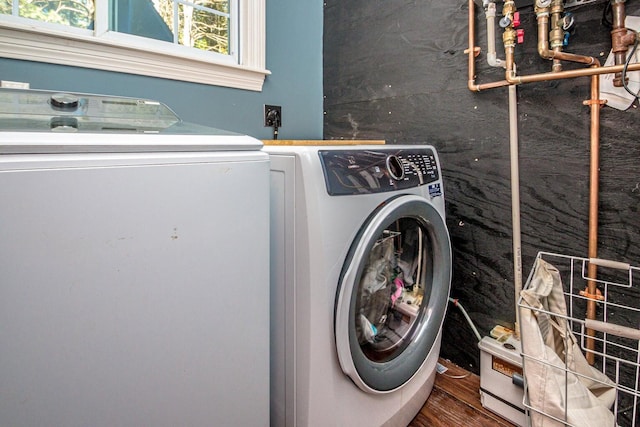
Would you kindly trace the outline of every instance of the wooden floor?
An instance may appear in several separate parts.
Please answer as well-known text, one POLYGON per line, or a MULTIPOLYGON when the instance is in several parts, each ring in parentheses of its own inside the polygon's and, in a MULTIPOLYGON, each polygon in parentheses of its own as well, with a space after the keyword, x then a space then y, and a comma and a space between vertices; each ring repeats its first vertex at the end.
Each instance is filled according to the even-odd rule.
POLYGON ((407 427, 449 427, 454 426, 477 427, 488 427, 492 426, 505 427, 513 427, 514 425, 485 409, 481 405, 479 392, 480 384, 480 377, 448 361, 441 359, 439 362, 449 369, 443 374, 436 374, 436 379, 432 393, 420 412, 407 427), (456 378, 464 375, 464 378, 456 378))

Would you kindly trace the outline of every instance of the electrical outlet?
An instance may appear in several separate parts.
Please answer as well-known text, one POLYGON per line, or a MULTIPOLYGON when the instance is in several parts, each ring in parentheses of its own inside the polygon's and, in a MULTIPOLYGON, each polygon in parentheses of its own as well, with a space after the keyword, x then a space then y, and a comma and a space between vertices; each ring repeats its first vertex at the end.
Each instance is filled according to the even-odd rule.
POLYGON ((281 106, 264 105, 264 127, 282 127, 282 114, 281 110, 282 110, 281 106))

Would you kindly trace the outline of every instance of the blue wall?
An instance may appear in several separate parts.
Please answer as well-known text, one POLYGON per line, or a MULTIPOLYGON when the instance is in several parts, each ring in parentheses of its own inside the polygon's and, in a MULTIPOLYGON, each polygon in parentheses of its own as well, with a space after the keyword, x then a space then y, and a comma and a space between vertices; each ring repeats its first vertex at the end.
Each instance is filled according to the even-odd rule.
POLYGON ((260 139, 272 139, 273 129, 263 127, 263 104, 282 105, 283 126, 279 131, 279 139, 322 139, 323 113, 322 60, 323 1, 267 0, 267 50, 266 65, 272 74, 267 76, 262 92, 248 91, 96 70, 0 58, 0 79, 4 80, 28 82, 33 89, 44 89, 128 96, 154 99, 168 104, 183 120, 248 134, 260 139))

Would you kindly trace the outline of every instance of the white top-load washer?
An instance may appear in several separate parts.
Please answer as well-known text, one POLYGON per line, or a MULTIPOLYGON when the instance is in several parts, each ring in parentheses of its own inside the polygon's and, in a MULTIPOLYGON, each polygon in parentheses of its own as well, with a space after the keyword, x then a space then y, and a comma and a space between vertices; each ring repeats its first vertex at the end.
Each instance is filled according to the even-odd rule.
POLYGON ((269 159, 258 139, 185 123, 160 102, 139 99, 4 89, 0 91, 0 317, 0 426, 265 426, 269 424, 269 159))
POLYGON ((441 171, 436 150, 428 145, 376 146, 265 146, 271 158, 271 387, 271 425, 280 427, 329 426, 406 426, 422 407, 432 389, 440 346, 441 329, 447 305, 451 278, 451 247, 444 217, 445 204, 441 171))

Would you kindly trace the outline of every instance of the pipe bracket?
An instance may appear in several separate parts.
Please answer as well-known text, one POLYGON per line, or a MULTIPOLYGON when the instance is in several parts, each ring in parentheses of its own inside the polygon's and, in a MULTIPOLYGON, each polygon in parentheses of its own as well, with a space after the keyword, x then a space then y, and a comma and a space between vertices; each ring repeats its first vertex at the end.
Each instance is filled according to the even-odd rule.
MULTIPOLYGON (((476 57, 480 54, 481 50, 481 48, 476 46, 476 47, 473 48, 473 53, 474 57, 476 57)), ((464 54, 469 54, 470 52, 470 48, 469 50, 468 48, 463 51, 464 54)))
POLYGON ((583 296, 588 299, 594 301, 603 301, 604 297, 599 289, 596 288, 595 294, 589 293, 588 288, 579 292, 579 293, 582 297, 583 296))
POLYGON ((607 100, 602 99, 592 100, 594 99, 590 99, 588 100, 584 100, 582 105, 589 106, 596 104, 603 106, 606 104, 607 104, 607 100))

